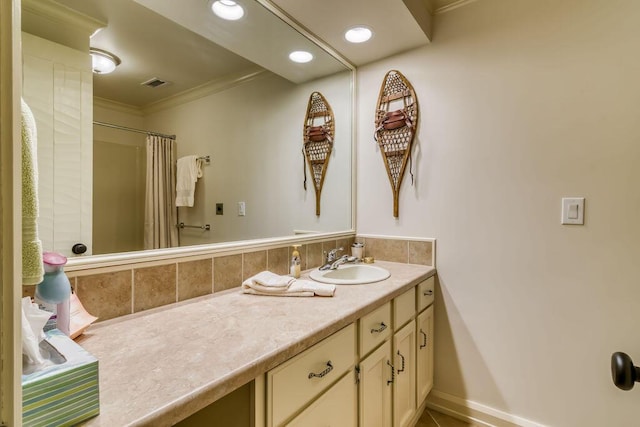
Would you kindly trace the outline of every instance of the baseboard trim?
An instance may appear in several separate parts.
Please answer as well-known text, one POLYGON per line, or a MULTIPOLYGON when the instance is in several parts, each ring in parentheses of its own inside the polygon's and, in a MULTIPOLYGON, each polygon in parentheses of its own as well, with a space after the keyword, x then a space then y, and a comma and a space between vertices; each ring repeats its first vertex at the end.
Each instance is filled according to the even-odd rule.
POLYGON ((477 402, 461 398, 435 390, 432 390, 426 400, 426 407, 461 420, 491 427, 545 427, 544 425, 525 418, 514 415, 508 413, 477 402))

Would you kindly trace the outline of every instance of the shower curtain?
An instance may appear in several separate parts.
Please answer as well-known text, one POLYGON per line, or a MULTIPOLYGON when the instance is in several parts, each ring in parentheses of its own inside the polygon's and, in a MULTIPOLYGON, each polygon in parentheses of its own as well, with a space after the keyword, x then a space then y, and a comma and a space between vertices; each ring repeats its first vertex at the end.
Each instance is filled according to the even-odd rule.
POLYGON ((175 206, 176 188, 176 155, 175 140, 155 135, 147 135, 147 166, 145 212, 145 249, 154 249, 178 246, 177 210, 175 206))

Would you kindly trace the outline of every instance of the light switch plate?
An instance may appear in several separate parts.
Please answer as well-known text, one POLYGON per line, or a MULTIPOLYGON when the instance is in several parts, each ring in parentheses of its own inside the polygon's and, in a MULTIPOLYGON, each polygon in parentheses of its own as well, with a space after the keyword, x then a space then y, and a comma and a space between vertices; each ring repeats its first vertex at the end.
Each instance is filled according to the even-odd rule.
POLYGON ((562 198, 562 213, 561 224, 584 225, 584 206, 585 198, 573 198, 562 198))
POLYGON ((245 202, 238 202, 238 216, 245 216, 246 212, 246 207, 245 202))

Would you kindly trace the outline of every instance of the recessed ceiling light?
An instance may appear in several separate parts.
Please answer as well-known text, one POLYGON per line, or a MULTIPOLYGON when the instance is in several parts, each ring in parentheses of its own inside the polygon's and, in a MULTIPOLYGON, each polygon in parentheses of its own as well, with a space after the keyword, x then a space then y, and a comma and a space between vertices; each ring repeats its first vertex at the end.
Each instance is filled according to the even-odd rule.
POLYGON ((234 1, 230 0, 218 0, 213 2, 211 7, 213 12, 218 16, 223 19, 228 20, 237 20, 243 17, 245 12, 243 8, 239 4, 234 1))
POLYGON ((118 57, 111 53, 101 49, 94 48, 90 48, 90 53, 92 60, 92 65, 93 73, 98 74, 107 74, 113 72, 117 66, 122 62, 118 57))
POLYGON ((369 28, 362 26, 354 27, 346 31, 345 36, 346 40, 352 43, 362 43, 368 41, 372 37, 373 33, 369 28))
POLYGON ((313 56, 310 52, 304 51, 294 51, 289 54, 289 59, 294 62, 299 63, 306 63, 310 62, 313 58, 313 56))

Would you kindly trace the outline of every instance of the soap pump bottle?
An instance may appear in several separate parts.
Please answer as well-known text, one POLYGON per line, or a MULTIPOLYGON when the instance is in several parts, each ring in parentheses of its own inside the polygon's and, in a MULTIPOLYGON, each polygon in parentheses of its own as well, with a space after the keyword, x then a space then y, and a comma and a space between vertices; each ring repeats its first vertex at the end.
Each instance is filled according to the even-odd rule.
POLYGON ((300 255, 298 250, 300 247, 300 245, 293 245, 293 248, 290 269, 290 275, 296 279, 300 277, 301 272, 301 268, 300 255))
POLYGON ((52 312, 52 317, 45 327, 45 331, 54 327, 58 329, 66 335, 70 335, 70 301, 71 289, 70 282, 63 270, 63 268, 67 261, 66 257, 60 254, 52 252, 43 252, 43 256, 44 274, 42 282, 35 286, 35 299, 42 309, 52 312))

